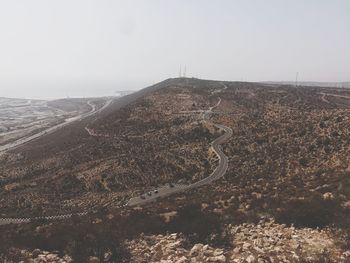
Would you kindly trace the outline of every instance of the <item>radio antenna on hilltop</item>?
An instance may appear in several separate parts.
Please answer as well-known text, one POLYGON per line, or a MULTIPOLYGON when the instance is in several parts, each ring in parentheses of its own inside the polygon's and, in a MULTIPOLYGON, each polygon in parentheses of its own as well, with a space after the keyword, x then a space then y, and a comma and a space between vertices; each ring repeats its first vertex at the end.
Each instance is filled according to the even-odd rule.
POLYGON ((182 65, 180 65, 179 74, 179 78, 181 78, 182 72, 182 65))
POLYGON ((295 86, 296 87, 298 87, 298 82, 299 72, 296 72, 295 86))
POLYGON ((184 73, 184 77, 186 77, 186 66, 185 64, 184 73))

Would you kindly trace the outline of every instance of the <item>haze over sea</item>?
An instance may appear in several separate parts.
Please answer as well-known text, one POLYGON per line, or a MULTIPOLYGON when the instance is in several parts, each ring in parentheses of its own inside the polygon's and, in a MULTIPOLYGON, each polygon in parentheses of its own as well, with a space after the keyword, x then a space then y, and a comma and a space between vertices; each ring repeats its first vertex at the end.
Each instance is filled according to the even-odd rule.
POLYGON ((39 84, 34 86, 28 85, 23 85, 20 94, 16 88, 11 86, 10 84, 5 87, 1 86, 0 89, 0 97, 12 98, 31 99, 51 100, 55 99, 66 98, 73 98, 94 97, 117 96, 121 95, 119 91, 133 90, 137 90, 144 87, 142 85, 138 86, 133 86, 122 84, 93 84, 81 84, 73 85, 74 87, 70 84, 59 86, 61 88, 53 88, 51 84, 39 84))

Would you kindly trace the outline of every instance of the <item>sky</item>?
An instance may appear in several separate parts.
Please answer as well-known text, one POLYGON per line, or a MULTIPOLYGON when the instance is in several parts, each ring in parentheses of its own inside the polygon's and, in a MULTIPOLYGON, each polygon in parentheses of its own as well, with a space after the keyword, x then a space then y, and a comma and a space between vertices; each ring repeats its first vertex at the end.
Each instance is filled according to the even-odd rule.
POLYGON ((293 81, 297 71, 301 81, 337 82, 350 80, 350 1, 346 0, 187 0, 32 0, 0 0, 0 97, 45 98, 100 96, 112 95, 118 90, 140 89, 171 77, 177 77, 181 66, 183 72, 186 65, 186 76, 222 80, 267 81, 293 81))

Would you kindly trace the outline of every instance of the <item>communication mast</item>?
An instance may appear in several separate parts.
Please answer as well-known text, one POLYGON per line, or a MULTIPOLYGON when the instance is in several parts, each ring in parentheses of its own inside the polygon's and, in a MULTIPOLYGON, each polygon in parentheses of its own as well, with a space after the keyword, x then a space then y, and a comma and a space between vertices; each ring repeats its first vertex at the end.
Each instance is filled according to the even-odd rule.
POLYGON ((187 67, 185 64, 183 71, 182 69, 182 65, 180 65, 179 74, 179 78, 183 78, 182 77, 186 78, 187 72, 187 67))

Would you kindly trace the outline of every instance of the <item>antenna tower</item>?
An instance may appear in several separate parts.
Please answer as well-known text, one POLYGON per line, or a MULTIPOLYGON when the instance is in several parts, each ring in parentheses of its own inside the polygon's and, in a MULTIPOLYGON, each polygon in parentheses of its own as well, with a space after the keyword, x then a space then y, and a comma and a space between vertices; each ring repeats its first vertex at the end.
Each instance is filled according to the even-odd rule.
POLYGON ((298 87, 298 82, 299 72, 297 72, 296 75, 295 83, 295 87, 298 87))

